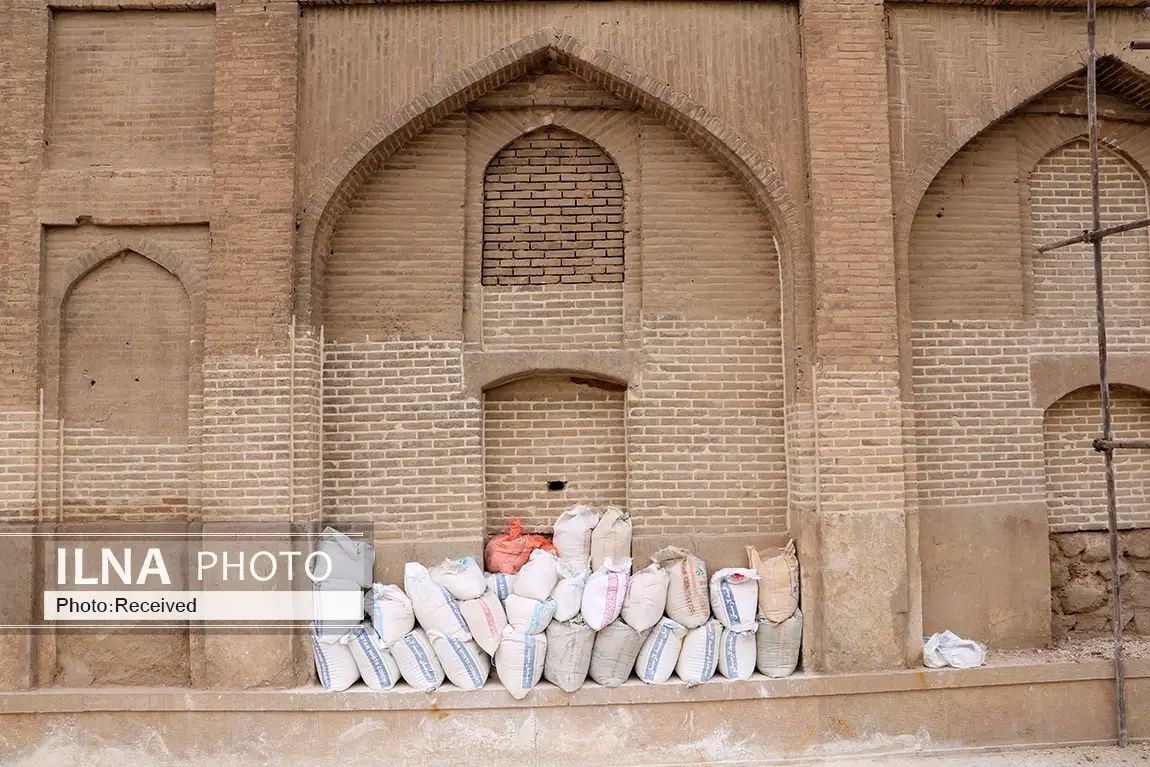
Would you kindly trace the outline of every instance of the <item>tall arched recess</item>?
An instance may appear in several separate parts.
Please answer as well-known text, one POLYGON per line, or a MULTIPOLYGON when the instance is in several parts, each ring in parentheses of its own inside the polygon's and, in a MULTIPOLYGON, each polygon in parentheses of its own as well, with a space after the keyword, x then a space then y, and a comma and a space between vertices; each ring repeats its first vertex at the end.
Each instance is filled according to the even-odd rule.
POLYGON ((583 487, 599 502, 625 505, 636 521, 637 546, 678 539, 705 546, 734 534, 751 541, 778 541, 789 529, 788 406, 794 403, 785 381, 803 378, 793 348, 809 348, 788 325, 809 306, 809 270, 797 210, 771 166, 750 145, 685 97, 568 37, 545 32, 517 43, 464 71, 375 128, 339 159, 302 215, 298 273, 299 314, 324 328, 323 514, 331 522, 371 520, 380 541, 481 540, 524 498, 545 498, 547 510, 578 502, 583 487), (580 469, 563 462, 600 440, 612 459, 580 469), (536 472, 532 450, 566 458, 536 472), (570 295, 552 285, 608 285, 570 295))
MULTIPOLYGON (((1042 645, 1050 636, 1051 535, 1071 524, 1064 509, 1051 518, 1044 474, 1049 467, 1042 420, 1048 390, 1060 380, 1077 380, 1096 352, 1092 269, 1087 245, 1040 255, 1038 246, 1081 230, 1089 221, 1090 167, 1086 148, 1084 82, 1079 75, 1045 91, 978 134, 952 156, 924 192, 906 239, 907 321, 903 323, 914 419, 914 486, 922 527, 924 629, 961 626, 1000 644, 1042 645), (979 580, 989 574, 1011 588, 984 597, 983 603, 958 603, 955 579, 979 580)), ((1150 144, 1144 126, 1150 114, 1146 77, 1111 58, 1101 68, 1103 225, 1148 216, 1146 173, 1150 144)), ((1107 281, 1111 297, 1110 349, 1117 365, 1129 370, 1146 351, 1150 236, 1143 230, 1108 240, 1107 281)))

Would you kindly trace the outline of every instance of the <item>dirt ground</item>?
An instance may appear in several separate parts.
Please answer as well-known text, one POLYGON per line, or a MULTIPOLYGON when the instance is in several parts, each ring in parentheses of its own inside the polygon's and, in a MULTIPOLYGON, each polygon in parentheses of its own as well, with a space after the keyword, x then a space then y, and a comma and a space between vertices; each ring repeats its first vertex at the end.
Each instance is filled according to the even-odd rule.
POLYGON ((835 765, 849 764, 858 767, 1118 767, 1150 765, 1150 744, 1142 743, 1120 749, 1115 746, 1099 746, 1034 750, 1011 750, 939 756, 920 755, 838 760, 827 763, 835 765))

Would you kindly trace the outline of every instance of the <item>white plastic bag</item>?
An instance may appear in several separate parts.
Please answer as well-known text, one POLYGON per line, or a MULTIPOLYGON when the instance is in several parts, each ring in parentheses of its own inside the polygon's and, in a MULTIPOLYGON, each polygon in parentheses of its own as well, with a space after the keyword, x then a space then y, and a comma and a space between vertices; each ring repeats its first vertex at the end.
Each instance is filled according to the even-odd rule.
POLYGON ((543 633, 554 617, 556 604, 554 599, 549 599, 542 601, 526 598, 514 594, 509 596, 504 605, 509 629, 515 632, 532 635, 543 633))
POLYGON ((371 588, 364 596, 364 605, 371 623, 371 628, 382 641, 385 646, 393 643, 412 631, 415 626, 415 616, 411 601, 398 585, 373 584, 371 588))
POLYGON ((355 619, 341 620, 323 620, 321 616, 334 614, 335 607, 344 600, 335 598, 337 594, 347 595, 350 591, 356 600, 362 602, 362 590, 357 583, 348 580, 330 579, 313 584, 315 619, 312 624, 313 630, 320 642, 333 644, 341 641, 345 635, 359 627, 363 619, 362 611, 355 619))
POLYGON ((659 551, 652 557, 653 561, 661 564, 669 573, 669 582, 666 611, 667 616, 687 628, 693 628, 703 625, 710 616, 709 594, 706 563, 687 550, 675 547, 668 547, 659 551))
POLYGON ((503 605, 494 591, 488 588, 480 598, 459 602, 459 607, 474 641, 488 654, 493 655, 501 639, 507 620, 503 605))
POLYGON ((490 671, 490 662, 487 656, 474 641, 462 642, 437 631, 429 631, 427 636, 448 680, 457 687, 464 690, 473 690, 481 688, 486 682, 490 671))
POLYGON ((513 584, 516 577, 514 574, 498 573, 488 573, 486 576, 488 587, 494 591, 502 604, 508 596, 513 593, 513 584))
POLYGON ((579 617, 567 622, 553 621, 546 631, 548 650, 544 665, 544 678, 566 692, 574 692, 584 684, 589 670, 597 632, 592 629, 579 617))
POLYGON ((457 559, 445 559, 441 564, 429 569, 430 576, 434 582, 448 590, 456 600, 465 600, 477 598, 486 590, 486 583, 482 569, 473 557, 467 556, 457 559))
POLYGON ((961 669, 975 668, 984 665, 986 661, 986 647, 975 641, 962 638, 947 630, 941 633, 935 633, 924 641, 923 659, 925 667, 934 668, 950 667, 961 669))
POLYGON ((355 582, 360 588, 367 588, 372 584, 375 553, 371 542, 353 539, 331 527, 326 527, 318 537, 315 548, 316 552, 326 555, 328 562, 318 556, 313 559, 312 574, 325 580, 349 580, 355 582), (324 577, 324 572, 329 561, 330 569, 324 577))
POLYGON ((405 565, 404 590, 412 602, 415 615, 420 625, 426 630, 439 631, 461 641, 470 640, 471 636, 456 600, 447 589, 435 583, 426 568, 418 563, 409 562, 405 565))
POLYGON ((756 634, 757 656, 756 664, 759 671, 768 677, 779 678, 787 676, 794 672, 798 664, 801 652, 802 624, 802 611, 797 608, 791 617, 778 624, 764 618, 760 618, 756 634))
POLYGON ((569 564, 578 571, 589 568, 592 532, 599 520, 599 514, 593 511, 590 506, 577 505, 570 510, 562 513, 554 524, 553 542, 560 560, 569 564))
POLYGON ((351 650, 347 645, 341 642, 329 643, 321 640, 321 635, 312 628, 310 632, 316 669, 320 683, 324 689, 335 691, 346 690, 360 678, 359 670, 351 650))
POLYGON ((800 571, 794 541, 792 540, 775 555, 765 557, 752 546, 746 548, 750 567, 760 575, 760 579, 758 598, 759 610, 766 619, 776 623, 782 622, 792 616, 799 605, 800 587, 800 571))
POLYGON ((545 635, 528 635, 513 632, 509 626, 495 654, 495 664, 498 677, 510 694, 517 699, 522 699, 541 680, 547 652, 547 639, 545 635))
POLYGON ((535 549, 531 553, 527 563, 517 572, 513 585, 513 593, 522 597, 542 601, 550 597, 558 581, 558 559, 548 551, 541 549, 535 549))
POLYGON ((608 558, 618 562, 631 558, 632 532, 632 523, 626 512, 618 507, 609 506, 592 532, 591 541, 591 571, 599 570, 608 558))
POLYGON ((397 663, 403 679, 415 690, 423 692, 431 692, 438 688, 444 680, 444 671, 424 631, 418 627, 389 648, 397 663))
POLYGON ((581 610, 584 620, 592 629, 597 631, 616 620, 621 614, 628 587, 631 564, 630 558, 617 562, 607 558, 603 567, 593 573, 588 579, 582 595, 581 610))
POLYGON ((756 633, 755 629, 739 631, 729 628, 724 628, 720 641, 718 669, 722 676, 729 679, 744 680, 750 679, 756 667, 757 656, 756 633))
POLYGON ((683 642, 688 630, 677 622, 669 618, 664 618, 653 629, 646 639, 636 658, 635 670, 641 680, 646 683, 661 683, 667 681, 675 668, 683 642))
POLYGON ((754 570, 739 568, 724 568, 713 574, 710 581, 710 601, 715 616, 724 626, 741 630, 753 630, 756 624, 756 614, 758 599, 758 585, 760 577, 754 570))
POLYGON ((639 632, 619 619, 605 627, 596 633, 589 672, 592 679, 599 684, 609 688, 618 687, 629 679, 635 667, 638 654, 647 636, 647 632, 639 632))
POLYGON ((669 574, 656 562, 633 574, 630 579, 621 614, 622 619, 637 631, 644 631, 654 626, 663 616, 666 606, 669 581, 669 574))
POLYGON ((556 603, 556 609, 554 617, 555 621, 567 621, 579 614, 583 595, 586 583, 590 575, 590 571, 586 569, 579 570, 565 562, 560 562, 558 568, 559 580, 552 593, 552 597, 556 603))
POLYGON ((351 651, 359 673, 368 688, 377 691, 390 690, 400 679, 400 671, 397 663, 380 638, 367 622, 347 635, 344 639, 351 651))
POLYGON ((675 668, 676 673, 681 680, 692 686, 709 681, 713 676, 717 668, 719 656, 720 643, 723 626, 718 620, 711 619, 701 626, 688 631, 684 639, 675 668))

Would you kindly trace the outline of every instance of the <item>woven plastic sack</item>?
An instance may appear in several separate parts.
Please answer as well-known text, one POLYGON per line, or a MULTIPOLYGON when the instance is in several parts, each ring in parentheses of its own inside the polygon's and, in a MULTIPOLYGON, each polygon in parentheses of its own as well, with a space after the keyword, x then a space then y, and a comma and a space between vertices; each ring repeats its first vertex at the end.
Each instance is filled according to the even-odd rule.
POLYGON ((793 615, 779 624, 764 618, 759 620, 756 639, 757 647, 757 656, 756 665, 759 671, 768 677, 779 678, 787 676, 794 672, 798 664, 801 652, 802 624, 802 610, 796 609, 793 615))
POLYGON ((735 568, 724 568, 713 574, 710 581, 710 601, 715 616, 724 626, 742 630, 753 630, 756 624, 759 576, 755 570, 735 568))
POLYGON ((346 636, 344 640, 351 651, 359 673, 368 688, 377 691, 389 690, 398 682, 400 675, 398 664, 369 623, 365 623, 346 636))
POLYGON ((487 573, 486 578, 488 588, 494 591, 501 603, 505 601, 508 596, 513 593, 513 584, 516 576, 511 574, 501 573, 487 573))
POLYGON ((498 678, 515 699, 522 699, 538 684, 542 676, 548 646, 546 635, 529 635, 512 632, 510 626, 505 633, 494 658, 498 678))
POLYGON ((325 690, 338 691, 346 690, 360 678, 359 670, 351 650, 346 644, 341 642, 329 643, 321 640, 320 636, 313 628, 310 632, 316 670, 321 685, 325 690))
POLYGON ((973 640, 964 639, 947 630, 933 635, 925 640, 923 657, 925 666, 932 668, 950 667, 962 669, 976 668, 985 664, 987 647, 973 640))
POLYGON ((430 642, 448 680, 457 687, 466 690, 480 689, 486 682, 490 671, 490 661, 478 644, 473 641, 463 642, 436 631, 430 631, 427 635, 430 642))
POLYGON ((332 614, 331 609, 342 601, 336 597, 334 602, 325 605, 326 600, 332 599, 338 594, 346 596, 348 592, 353 592, 356 599, 362 600, 362 590, 356 582, 347 580, 330 579, 313 583, 315 619, 312 624, 313 631, 321 642, 331 644, 341 642, 344 636, 358 627, 363 619, 363 613, 353 619, 343 620, 321 620, 321 616, 332 614))
POLYGON ((605 627, 596 633, 589 671, 591 678, 600 685, 610 688, 619 686, 629 679, 635 667, 637 657, 647 636, 647 632, 639 632, 619 619, 605 627))
POLYGON ((666 612, 668 617, 689 629, 703 625, 710 617, 710 605, 706 563, 684 548, 668 547, 656 553, 651 559, 663 566, 669 573, 669 581, 666 612))
POLYGON ((752 629, 739 631, 729 628, 724 628, 720 640, 718 671, 727 679, 745 680, 750 679, 755 670, 757 658, 756 631, 752 629))
POLYGON ((444 671, 425 632, 421 629, 417 628, 389 648, 397 663, 402 677, 415 691, 430 692, 436 690, 444 681, 444 671))
MULTIPOLYGON (((372 544, 366 541, 355 540, 331 527, 326 527, 316 541, 315 552, 326 554, 331 566, 323 580, 349 580, 355 582, 360 588, 367 588, 372 584, 375 553, 372 544)), ((317 557, 313 561, 313 575, 323 576, 326 568, 320 564, 321 558, 317 557)))
POLYGON ((503 605, 494 591, 489 588, 480 598, 459 602, 459 607, 474 641, 489 655, 493 655, 507 625, 506 613, 503 605))
POLYGON ((684 639, 675 668, 676 673, 681 680, 692 686, 709 681, 713 676, 717 668, 719 657, 720 642, 723 626, 717 619, 711 619, 701 626, 688 631, 684 639))
POLYGON ((591 538, 591 571, 600 569, 608 557, 617 563, 632 557, 632 523, 626 512, 618 507, 609 506, 593 530, 591 538))
POLYGON ((415 616, 411 601, 399 586, 393 585, 374 584, 364 597, 364 604, 372 629, 385 645, 389 645, 411 632, 415 626, 415 616))
POLYGON ((587 569, 578 570, 568 563, 560 561, 558 567, 559 579, 552 593, 552 597, 557 605, 554 617, 555 621, 569 621, 580 613, 582 599, 586 583, 591 574, 587 569))
POLYGON ((486 582, 483 571, 473 557, 466 556, 458 559, 446 559, 439 565, 429 569, 429 574, 433 581, 449 591, 456 600, 464 600, 478 598, 486 589, 486 582))
POLYGON ((554 545, 547 536, 536 534, 525 534, 519 520, 511 520, 507 533, 496 535, 486 545, 484 558, 485 568, 488 572, 497 573, 516 574, 527 561, 532 551, 541 549, 555 555, 556 551, 554 545))
POLYGON ((567 563, 578 570, 589 568, 592 532, 599 520, 599 515, 590 506, 577 505, 570 510, 562 513, 554 523, 553 543, 559 559, 567 563))
POLYGON ((651 684, 666 682, 675 669, 681 647, 688 631, 684 626, 669 618, 664 618, 655 626, 647 637, 637 656, 635 667, 636 673, 643 682, 651 684))
POLYGON ((456 600, 447 589, 435 583, 425 567, 420 564, 408 562, 405 567, 404 589, 412 603, 416 618, 423 629, 439 631, 461 641, 470 640, 471 636, 456 600))
POLYGON ((544 678, 566 692, 575 692, 585 683, 590 666, 596 634, 580 617, 567 622, 553 621, 548 627, 546 632, 548 651, 544 665, 544 678))
POLYGON ((517 574, 513 585, 513 593, 519 596, 542 601, 550 597, 559 579, 558 568, 559 561, 557 557, 543 549, 538 549, 531 552, 528 562, 523 566, 517 574))
POLYGON ((613 622, 620 616, 627 593, 631 563, 629 558, 618 562, 607 558, 603 567, 593 573, 588 579, 582 595, 581 612, 584 619, 591 628, 596 631, 613 622))
POLYGON ((800 589, 800 579, 799 564, 794 543, 793 539, 775 555, 764 558, 762 554, 748 545, 747 551, 750 568, 756 571, 760 577, 758 596, 759 610, 766 619, 776 623, 783 621, 792 616, 799 605, 800 589))
POLYGON ((556 602, 550 598, 543 601, 535 600, 513 594, 509 596, 504 605, 509 629, 515 632, 533 635, 543 633, 554 617, 556 602))
POLYGON ((636 631, 644 631, 654 626, 663 616, 666 606, 669 581, 669 573, 657 563, 653 563, 647 567, 634 573, 630 579, 621 614, 622 619, 636 631))

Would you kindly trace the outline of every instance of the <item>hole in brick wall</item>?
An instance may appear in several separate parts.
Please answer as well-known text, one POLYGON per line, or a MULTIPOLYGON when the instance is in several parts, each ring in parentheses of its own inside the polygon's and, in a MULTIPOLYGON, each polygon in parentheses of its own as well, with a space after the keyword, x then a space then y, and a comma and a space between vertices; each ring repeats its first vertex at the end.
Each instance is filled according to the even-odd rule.
POLYGON ((566 481, 562 480, 549 480, 547 483, 547 489, 550 491, 560 491, 566 489, 566 481))

